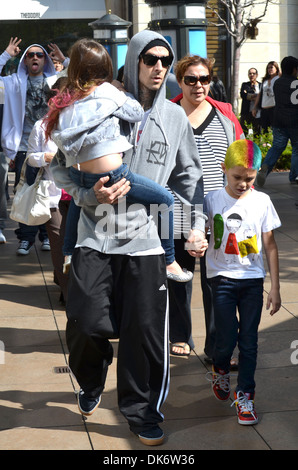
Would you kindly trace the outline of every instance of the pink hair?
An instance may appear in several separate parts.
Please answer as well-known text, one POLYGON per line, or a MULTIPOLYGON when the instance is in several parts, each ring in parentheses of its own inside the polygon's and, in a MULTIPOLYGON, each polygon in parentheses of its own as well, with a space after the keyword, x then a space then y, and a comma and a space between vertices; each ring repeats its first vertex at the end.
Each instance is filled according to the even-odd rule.
POLYGON ((53 131, 57 124, 59 116, 61 110, 69 106, 76 101, 81 98, 85 93, 77 91, 72 93, 66 88, 62 91, 57 90, 57 94, 50 99, 48 103, 49 107, 49 110, 42 123, 45 125, 45 136, 47 141, 51 136, 52 131, 53 131))
POLYGON ((262 156, 260 148, 252 141, 250 140, 241 139, 233 142, 229 147, 226 153, 225 162, 227 170, 236 166, 241 166, 246 168, 251 169, 259 170, 262 160, 262 156))

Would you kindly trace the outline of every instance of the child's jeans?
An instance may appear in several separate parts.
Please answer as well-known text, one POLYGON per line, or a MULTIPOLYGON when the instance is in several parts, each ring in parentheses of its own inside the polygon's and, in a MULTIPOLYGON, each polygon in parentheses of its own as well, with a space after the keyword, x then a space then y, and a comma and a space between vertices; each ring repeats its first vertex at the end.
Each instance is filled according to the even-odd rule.
POLYGON ((254 393, 255 387, 254 377, 256 368, 258 343, 258 328, 261 316, 263 301, 263 278, 245 279, 234 279, 221 276, 218 276, 210 279, 213 294, 216 337, 213 363, 215 367, 229 372, 230 366, 230 360, 238 340, 239 358, 238 381, 236 390, 250 393, 254 393), (237 307, 238 311, 239 319, 237 317, 237 307))
POLYGON ((173 213, 174 199, 170 192, 152 180, 143 176, 131 172, 128 168, 126 164, 122 164, 119 168, 106 173, 96 174, 82 172, 70 166, 70 176, 75 183, 82 187, 91 188, 101 178, 105 176, 109 176, 109 181, 104 185, 107 187, 111 186, 124 178, 130 182, 130 190, 126 197, 128 203, 136 203, 143 204, 149 210, 151 204, 158 205, 158 214, 160 222, 159 224, 160 228, 159 232, 162 246, 165 251, 166 265, 171 264, 175 259, 173 224, 173 213), (167 221, 167 227, 162 226, 167 221))

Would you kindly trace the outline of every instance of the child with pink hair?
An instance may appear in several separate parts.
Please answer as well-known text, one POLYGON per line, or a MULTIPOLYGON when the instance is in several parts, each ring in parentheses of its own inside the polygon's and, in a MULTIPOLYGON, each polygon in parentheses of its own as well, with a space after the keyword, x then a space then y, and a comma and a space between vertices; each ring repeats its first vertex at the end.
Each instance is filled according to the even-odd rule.
POLYGON ((258 330, 263 304, 263 286, 265 274, 262 252, 263 247, 266 255, 271 279, 271 286, 266 305, 272 315, 278 311, 281 305, 279 285, 279 274, 278 251, 274 237, 273 230, 281 225, 279 218, 268 195, 252 189, 262 158, 261 151, 255 143, 249 140, 239 140, 232 143, 228 149, 222 168, 228 182, 225 188, 207 193, 205 200, 205 212, 208 217, 207 227, 211 232, 210 241, 206 256, 207 276, 210 280, 214 299, 214 308, 216 335, 212 374, 212 390, 217 400, 226 401, 230 396, 230 358, 237 344, 239 351, 239 369, 236 389, 234 393, 234 402, 236 406, 239 424, 250 425, 259 422, 254 406, 255 382, 254 378, 257 360, 258 330))

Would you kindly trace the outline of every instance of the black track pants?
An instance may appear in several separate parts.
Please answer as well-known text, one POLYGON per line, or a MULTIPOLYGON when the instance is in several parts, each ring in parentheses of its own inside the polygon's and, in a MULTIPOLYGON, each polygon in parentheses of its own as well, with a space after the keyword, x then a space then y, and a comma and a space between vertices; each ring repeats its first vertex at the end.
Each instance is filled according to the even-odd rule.
POLYGON ((126 418, 133 432, 139 432, 155 425, 164 419, 160 409, 166 397, 168 389, 168 331, 166 275, 164 255, 144 256, 107 255, 88 248, 76 248, 73 256, 68 289, 67 314, 67 342, 70 354, 69 359, 70 367, 82 389, 91 397, 97 396, 103 391, 108 367, 113 357, 113 350, 108 338, 119 338, 117 373, 118 401, 120 410, 126 418))

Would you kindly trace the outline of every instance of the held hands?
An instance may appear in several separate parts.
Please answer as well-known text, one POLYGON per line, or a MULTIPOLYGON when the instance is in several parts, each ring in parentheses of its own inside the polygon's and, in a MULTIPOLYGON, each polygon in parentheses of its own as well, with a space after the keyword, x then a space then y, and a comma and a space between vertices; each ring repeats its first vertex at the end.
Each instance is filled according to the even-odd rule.
MULTIPOLYGON (((93 187, 93 188, 97 201, 102 204, 113 204, 117 203, 119 199, 126 195, 130 189, 130 182, 124 178, 110 187, 103 186, 108 182, 109 178, 110 177, 106 176, 99 179, 99 180, 93 187)), ((196 257, 202 257, 208 247, 208 243, 205 236, 205 233, 199 230, 191 230, 189 234, 188 239, 185 246, 191 256, 196 257)))
POLYGON ((188 236, 188 238, 185 244, 185 247, 190 255, 194 257, 200 257, 204 256, 204 254, 208 247, 208 243, 204 232, 201 231, 196 229, 197 230, 190 230, 190 232, 188 236))
POLYGON ((97 201, 102 204, 113 204, 117 203, 117 201, 128 193, 130 189, 130 182, 123 178, 121 180, 110 187, 105 187, 104 184, 108 182, 109 178, 108 176, 99 179, 99 181, 95 184, 93 188, 97 201))
POLYGON ((6 53, 7 51, 11 57, 16 57, 21 51, 21 50, 18 46, 22 40, 23 39, 18 39, 17 37, 15 38, 11 38, 9 43, 6 49, 6 53))

